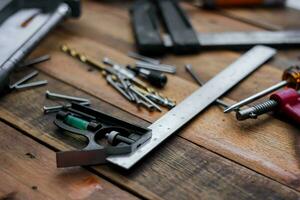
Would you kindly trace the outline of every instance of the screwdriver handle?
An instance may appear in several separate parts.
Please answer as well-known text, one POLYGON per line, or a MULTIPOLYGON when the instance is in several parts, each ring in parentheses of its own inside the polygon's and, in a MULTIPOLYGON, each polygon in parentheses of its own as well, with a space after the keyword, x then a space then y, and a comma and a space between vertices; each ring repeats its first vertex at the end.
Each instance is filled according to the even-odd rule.
POLYGON ((297 90, 299 90, 300 88, 300 67, 298 66, 293 66, 289 68, 284 71, 282 78, 283 80, 287 81, 288 84, 287 85, 288 87, 293 88, 297 90))
POLYGON ((282 90, 278 92, 271 95, 270 99, 275 100, 278 104, 278 108, 276 112, 277 112, 286 116, 293 120, 299 124, 300 124, 300 94, 295 89, 287 88, 289 89, 282 90))
POLYGON ((150 70, 146 69, 133 67, 129 66, 126 67, 131 70, 137 74, 138 75, 148 80, 152 85, 157 87, 162 88, 166 85, 167 81, 167 76, 164 74, 160 72, 150 70))

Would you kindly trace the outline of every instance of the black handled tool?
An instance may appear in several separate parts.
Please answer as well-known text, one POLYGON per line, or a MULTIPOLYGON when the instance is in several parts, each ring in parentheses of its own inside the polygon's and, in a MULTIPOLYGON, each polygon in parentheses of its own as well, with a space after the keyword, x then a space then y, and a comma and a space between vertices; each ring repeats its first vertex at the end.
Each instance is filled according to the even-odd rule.
POLYGON ((188 18, 184 12, 175 0, 159 0, 155 1, 139 0, 141 1, 136 1, 130 10, 133 28, 135 36, 137 47, 139 51, 144 54, 152 54, 159 55, 167 51, 170 46, 166 40, 161 35, 162 30, 160 28, 159 19, 159 15, 160 15, 166 30, 167 30, 170 37, 169 39, 169 43, 172 44, 172 50, 176 53, 180 54, 194 52, 200 49, 199 42, 196 34, 188 18))
POLYGON ((158 17, 156 13, 156 9, 154 5, 150 1, 146 0, 142 0, 134 3, 134 4, 130 10, 132 24, 133 26, 134 34, 138 51, 144 54, 152 54, 154 51, 156 54, 160 54, 165 51, 165 47, 159 31, 159 24, 158 17))
POLYGON ((130 66, 127 66, 127 68, 134 72, 138 75, 148 80, 152 85, 157 87, 162 88, 166 85, 167 81, 167 76, 164 74, 160 72, 156 71, 148 70, 149 69, 138 68, 130 66))
POLYGON ((159 12, 164 25, 165 25, 167 31, 170 36, 173 46, 172 51, 178 54, 186 53, 190 53, 197 52, 200 48, 199 42, 195 31, 189 19, 184 11, 180 6, 176 0, 156 0, 156 3, 159 9, 159 12))
POLYGON ((195 32, 187 16, 176 0, 156 0, 150 1, 142 0, 138 0, 131 9, 131 15, 133 28, 135 35, 138 50, 145 55, 161 55, 162 53, 173 52, 177 54, 192 53, 202 50, 211 49, 217 49, 224 48, 237 50, 248 49, 256 45, 266 45, 278 48, 295 47, 300 47, 300 30, 276 31, 248 32, 237 32, 215 33, 199 33, 195 32), (158 19, 161 19, 162 25, 164 28, 160 29, 158 25, 158 19), (166 33, 162 31, 166 29, 166 33))

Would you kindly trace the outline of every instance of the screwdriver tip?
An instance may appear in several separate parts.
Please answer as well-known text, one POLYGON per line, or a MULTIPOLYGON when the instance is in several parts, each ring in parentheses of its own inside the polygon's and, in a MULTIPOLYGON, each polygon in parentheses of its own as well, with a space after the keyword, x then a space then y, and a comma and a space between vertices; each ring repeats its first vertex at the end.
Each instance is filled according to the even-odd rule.
POLYGON ((235 108, 235 106, 231 106, 229 107, 225 109, 224 108, 224 113, 228 113, 234 110, 235 108))

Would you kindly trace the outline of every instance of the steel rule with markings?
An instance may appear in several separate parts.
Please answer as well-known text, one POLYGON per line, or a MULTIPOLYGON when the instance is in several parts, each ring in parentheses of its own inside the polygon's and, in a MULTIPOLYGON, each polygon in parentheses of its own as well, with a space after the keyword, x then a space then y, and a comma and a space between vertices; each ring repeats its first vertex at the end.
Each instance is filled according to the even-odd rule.
POLYGON ((208 82, 202 87, 197 90, 178 105, 155 122, 147 128, 152 129, 152 138, 136 151, 130 154, 115 156, 111 156, 107 158, 108 161, 121 167, 127 169, 131 168, 135 164, 156 147, 190 120, 221 96, 239 82, 276 54, 276 50, 272 48, 264 46, 255 46, 236 61, 208 82))

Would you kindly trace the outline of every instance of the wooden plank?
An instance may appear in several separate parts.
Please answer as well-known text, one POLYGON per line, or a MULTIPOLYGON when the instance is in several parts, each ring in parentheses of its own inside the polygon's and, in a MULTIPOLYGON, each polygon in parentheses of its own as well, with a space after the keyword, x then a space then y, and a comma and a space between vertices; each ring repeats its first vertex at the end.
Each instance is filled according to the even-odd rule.
MULTIPOLYGON (((105 83, 97 71, 87 73, 88 67, 59 52, 59 43, 68 43, 97 59, 107 55, 123 63, 132 62, 124 53, 125 49, 132 48, 132 37, 130 31, 127 13, 123 10, 113 8, 93 2, 87 2, 84 7, 89 10, 79 22, 71 22, 60 28, 43 43, 36 52, 43 53, 51 52, 53 59, 39 67, 39 69, 84 91, 146 120, 152 123, 163 114, 157 113, 149 113, 144 110, 139 110, 125 100, 105 83), (109 26, 104 27, 90 22, 96 19, 102 19, 104 23, 110 22, 109 26), (116 32, 119 26, 123 32, 116 32), (127 19, 127 25, 123 21, 127 19), (110 34, 110 40, 107 39, 110 34)), ((224 115, 220 109, 213 107, 205 111, 199 118, 194 120, 193 125, 189 126, 181 132, 181 136, 188 140, 213 151, 274 179, 298 189, 300 185, 293 184, 299 182, 299 173, 298 158, 296 154, 294 139, 299 132, 297 127, 267 116, 258 121, 239 123, 235 120, 233 115, 224 115)), ((197 71, 206 81, 223 69, 228 64, 238 58, 239 54, 226 51, 220 51, 212 53, 203 53, 199 55, 175 57, 170 56, 179 66, 188 61, 194 65, 199 64, 197 71)), ((267 64, 243 82, 227 96, 234 100, 240 99, 256 92, 279 81, 281 76, 281 71, 267 64)), ((170 75, 168 85, 163 92, 179 102, 193 92, 198 86, 178 77, 170 75)), ((240 22, 230 21, 234 24, 240 24, 240 22)), ((196 26, 201 27, 200 21, 196 26)), ((208 29, 210 26, 202 26, 208 29)))
POLYGON ((64 169, 56 169, 55 153, 42 145, 25 136, 21 133, 1 122, 0 123, 0 160, 1 164, 0 173, 1 178, 0 183, 1 187, 0 192, 0 199, 103 199, 136 199, 136 197, 111 184, 105 180, 82 168, 64 169))
MULTIPOLYGON (((297 199, 300 194, 296 191, 280 184, 226 159, 189 142, 185 139, 174 136, 130 171, 124 171, 109 165, 90 168, 89 169, 94 172, 110 179, 115 183, 147 199, 200 199, 198 198, 208 199, 297 199)), ((70 140, 70 136, 63 135, 57 131, 52 122, 55 116, 52 114, 43 116, 40 108, 44 105, 48 105, 53 102, 44 99, 43 94, 46 89, 42 87, 31 90, 15 92, 3 97, 0 103, 0 118, 40 140, 57 149, 67 149, 84 146, 82 141, 70 140), (35 102, 33 105, 28 102, 35 102), (56 142, 61 139, 61 143, 56 142), (71 147, 67 144, 74 145, 71 147)), ((49 80, 49 84, 46 88, 52 91, 62 92, 91 99, 92 103, 95 107, 120 118, 145 126, 150 124, 146 122, 120 110, 91 96, 61 82, 42 74, 37 78, 49 80)), ((53 159, 44 158, 43 163, 53 167, 55 162, 53 159)), ((79 168, 63 169, 62 172, 76 174, 79 168)), ((23 150, 22 152, 31 152, 39 158, 43 158, 36 151, 23 150)), ((26 148, 38 148, 29 143, 26 148)), ((62 170, 56 170, 52 173, 57 173, 62 170)), ((16 141, 14 147, 20 142, 16 141)), ((35 175, 29 172, 33 177, 34 180, 35 175)), ((10 137, 14 138, 14 134, 10 137)))

